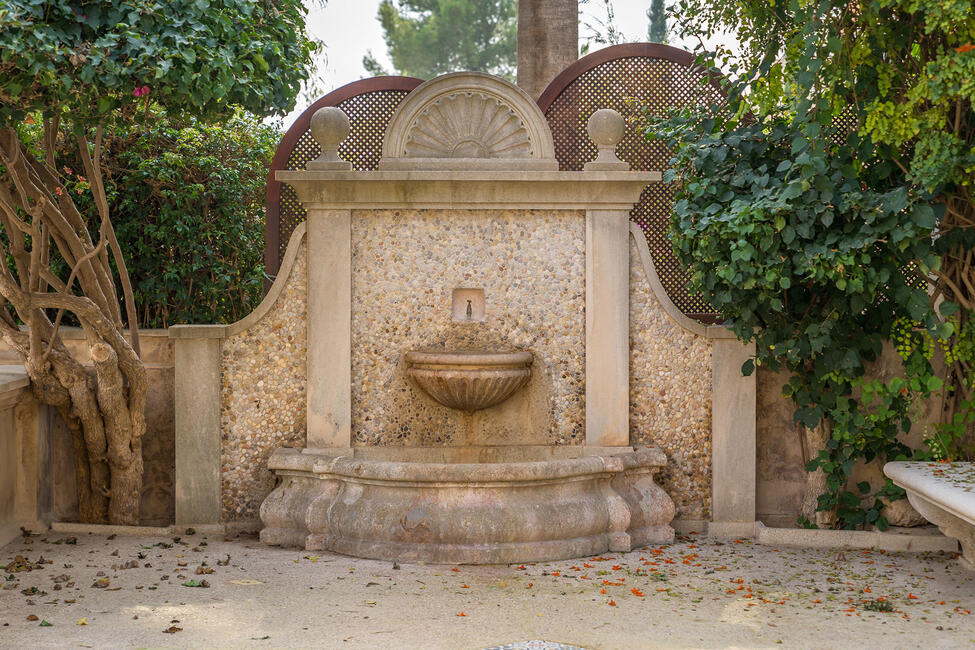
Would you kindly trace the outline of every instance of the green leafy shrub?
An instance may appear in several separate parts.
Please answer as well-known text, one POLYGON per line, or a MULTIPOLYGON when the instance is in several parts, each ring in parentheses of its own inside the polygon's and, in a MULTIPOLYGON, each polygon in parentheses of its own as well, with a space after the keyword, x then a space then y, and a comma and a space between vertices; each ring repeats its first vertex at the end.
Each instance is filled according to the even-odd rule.
MULTIPOLYGON (((866 362, 876 359, 896 320, 903 316, 937 327, 921 275, 938 266, 931 238, 939 217, 939 209, 886 170, 857 164, 873 152, 871 140, 852 135, 844 142, 828 113, 816 113, 806 103, 739 121, 746 108, 741 92, 732 91, 730 106, 709 111, 686 110, 651 126, 651 135, 663 139, 676 153, 665 179, 679 183, 670 227, 676 254, 690 272, 690 290, 701 293, 727 318, 726 325, 743 341, 756 341, 756 362, 774 368, 784 365, 792 372, 784 391, 796 404, 795 420, 808 428, 829 427, 832 435, 807 468, 824 470, 827 491, 819 497, 819 511, 835 512, 840 524, 849 527, 867 523, 886 527, 880 513, 884 499, 900 496, 890 484, 868 500, 869 485, 847 489, 853 469, 859 460, 892 459, 911 453, 897 438, 910 428, 910 396, 898 390, 888 391, 863 380, 866 362)), ((755 369, 750 359, 742 370, 748 375, 755 369)))
MULTIPOLYGON (((281 134, 241 110, 222 123, 207 123, 191 117, 170 117, 157 108, 146 126, 117 127, 106 141, 107 192, 119 241, 127 256, 141 327, 165 327, 178 323, 232 322, 243 317, 258 304, 263 294, 264 193, 268 166, 281 134)), ((69 189, 83 190, 86 180, 74 174, 69 189)), ((83 191, 78 197, 81 204, 88 195, 83 191)), ((93 211, 90 201, 84 207, 93 211)))

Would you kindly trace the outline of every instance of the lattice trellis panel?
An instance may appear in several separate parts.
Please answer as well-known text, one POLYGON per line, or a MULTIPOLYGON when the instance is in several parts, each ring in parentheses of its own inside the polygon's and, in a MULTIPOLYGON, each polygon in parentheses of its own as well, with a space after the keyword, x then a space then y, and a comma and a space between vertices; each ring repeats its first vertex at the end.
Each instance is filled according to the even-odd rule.
MULTIPOLYGON (((592 67, 568 82, 547 108, 546 115, 553 134, 557 158, 563 171, 579 170, 597 154, 586 130, 586 124, 592 113, 601 108, 614 108, 629 121, 624 137, 617 150, 619 156, 637 170, 663 171, 668 168, 671 152, 662 143, 648 141, 643 137, 639 119, 644 106, 654 115, 664 115, 669 109, 721 101, 721 96, 713 85, 705 83, 704 72, 681 62, 647 55, 635 56, 625 54, 627 46, 619 46, 622 55, 592 67)), ((667 233, 673 199, 673 188, 663 183, 656 183, 647 187, 638 203, 631 212, 631 219, 640 225, 647 238, 651 255, 662 284, 678 309, 692 318, 709 323, 719 322, 720 318, 702 298, 690 295, 686 288, 687 277, 674 255, 667 233)))
MULTIPOLYGON (((357 95, 336 104, 349 116, 351 130, 349 136, 339 147, 340 156, 351 163, 354 170, 373 170, 378 167, 386 126, 397 106, 409 92, 401 90, 378 90, 357 95)), ((305 220, 307 214, 300 204, 293 188, 286 184, 281 187, 279 221, 279 259, 283 256, 291 234, 297 225, 305 220)), ((287 161, 285 169, 302 170, 307 162, 320 156, 321 150, 307 129, 299 138, 287 161)))

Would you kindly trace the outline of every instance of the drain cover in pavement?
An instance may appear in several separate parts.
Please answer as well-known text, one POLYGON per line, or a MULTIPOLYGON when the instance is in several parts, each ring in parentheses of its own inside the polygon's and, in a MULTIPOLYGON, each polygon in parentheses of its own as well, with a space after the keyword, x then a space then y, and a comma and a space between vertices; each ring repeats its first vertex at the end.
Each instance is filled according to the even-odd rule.
POLYGON ((585 648, 575 645, 566 645, 563 643, 556 643, 552 641, 542 641, 536 640, 534 641, 519 641, 515 643, 506 643, 503 645, 494 645, 489 648, 484 648, 484 650, 586 650, 585 648))

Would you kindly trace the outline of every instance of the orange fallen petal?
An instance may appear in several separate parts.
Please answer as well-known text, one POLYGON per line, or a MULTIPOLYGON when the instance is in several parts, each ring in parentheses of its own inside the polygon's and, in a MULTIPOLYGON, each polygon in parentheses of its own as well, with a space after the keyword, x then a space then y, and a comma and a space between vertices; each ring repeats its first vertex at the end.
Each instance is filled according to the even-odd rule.
POLYGON ((456 614, 456 616, 461 617, 465 617, 467 616, 466 613, 462 612, 460 612, 456 614))
POLYGON ((631 589, 631 592, 636 596, 640 597, 644 597, 645 595, 642 591, 635 587, 631 589))
POLYGON ((908 599, 918 599, 918 597, 913 595, 914 594, 910 593, 908 595, 908 599))
POLYGON ((470 587, 466 584, 463 584, 459 587, 466 589, 470 587))
POLYGON ((606 594, 607 592, 605 588, 601 588, 600 593, 601 594, 606 594))
POLYGON ((616 604, 614 600, 610 600, 608 604, 610 606, 616 606, 616 604))
POLYGON ((459 568, 455 568, 457 567, 450 569, 455 572, 459 572, 459 568))

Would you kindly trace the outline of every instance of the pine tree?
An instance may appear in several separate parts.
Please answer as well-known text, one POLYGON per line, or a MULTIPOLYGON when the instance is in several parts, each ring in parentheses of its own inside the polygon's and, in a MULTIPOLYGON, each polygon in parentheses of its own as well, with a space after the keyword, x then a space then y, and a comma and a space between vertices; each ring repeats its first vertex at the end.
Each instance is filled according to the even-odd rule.
MULTIPOLYGON (((396 0, 383 0, 379 8, 378 16, 395 73, 428 79, 444 73, 461 70, 482 71, 513 79, 516 59, 516 0, 396 0)), ((368 53, 363 61, 364 68, 373 75, 386 73, 372 54, 368 53)))

